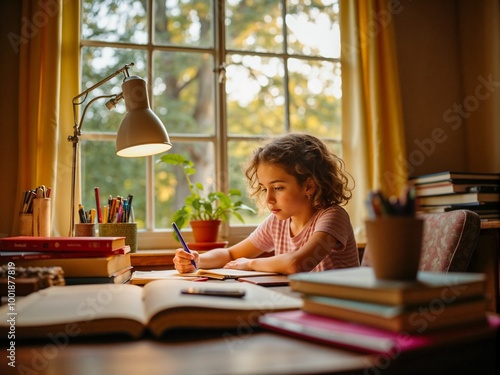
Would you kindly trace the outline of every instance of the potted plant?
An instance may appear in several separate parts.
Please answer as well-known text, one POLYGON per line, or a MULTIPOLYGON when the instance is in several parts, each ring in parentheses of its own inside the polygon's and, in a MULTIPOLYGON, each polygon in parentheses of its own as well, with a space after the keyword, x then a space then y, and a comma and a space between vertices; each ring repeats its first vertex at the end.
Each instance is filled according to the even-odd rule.
POLYGON ((193 162, 178 154, 169 153, 162 156, 159 161, 167 164, 180 166, 187 182, 190 194, 185 198, 183 207, 174 213, 173 220, 180 229, 190 224, 192 229, 195 242, 202 242, 209 243, 217 240, 219 226, 221 222, 226 221, 233 215, 244 224, 244 220, 238 211, 247 211, 255 213, 254 209, 246 205, 240 200, 233 199, 241 196, 241 192, 237 189, 231 189, 227 194, 219 191, 206 193, 203 184, 200 182, 193 183, 190 178, 196 171, 193 162))

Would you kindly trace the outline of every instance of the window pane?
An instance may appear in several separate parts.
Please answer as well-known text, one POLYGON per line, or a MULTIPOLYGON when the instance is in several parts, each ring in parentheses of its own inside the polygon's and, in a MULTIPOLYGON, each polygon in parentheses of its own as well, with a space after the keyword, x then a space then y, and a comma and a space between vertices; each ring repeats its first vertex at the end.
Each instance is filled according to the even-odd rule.
POLYGON ((155 0, 154 24, 154 40, 156 44, 167 45, 201 47, 209 47, 213 46, 213 17, 212 13, 213 9, 212 1, 208 0, 175 1, 169 0, 155 0))
POLYGON ((227 95, 227 114, 228 130, 230 134, 244 134, 261 135, 280 134, 285 131, 285 98, 283 87, 284 67, 281 59, 256 56, 231 55, 229 59, 227 69, 226 91, 227 95))
POLYGON ((148 40, 147 35, 147 24, 146 1, 132 0, 84 0, 82 3, 82 39, 95 40, 110 42, 124 42, 142 44, 146 44, 148 40))
POLYGON ((92 208, 96 208, 94 188, 99 186, 101 201, 101 206, 107 205, 107 200, 110 195, 113 197, 121 196, 125 198, 130 194, 134 195, 133 202, 133 207, 135 218, 139 228, 145 228, 145 196, 146 192, 145 183, 146 179, 145 174, 146 169, 145 158, 124 158, 118 157, 115 153, 115 143, 107 141, 81 141, 80 144, 82 154, 86 157, 82 159, 81 170, 82 203, 87 211, 92 208))
POLYGON ((185 133, 213 134, 215 129, 214 110, 214 67, 213 60, 209 54, 165 52, 155 52, 154 57, 153 109, 157 115, 161 118, 169 132, 187 134, 185 133))
MULTIPOLYGON (((189 188, 180 166, 170 165, 158 162, 162 155, 155 156, 155 214, 156 228, 166 228, 171 229, 172 218, 175 211, 179 209, 183 206, 185 197, 189 195, 189 188)), ((170 153, 180 154, 194 163, 196 171, 196 174, 190 176, 191 183, 201 182, 204 186, 207 193, 216 190, 214 149, 213 144, 204 142, 186 143, 176 142, 170 153)))
POLYGON ((327 144, 331 151, 336 155, 341 158, 343 158, 342 151, 342 145, 340 139, 339 141, 333 142, 326 141, 327 144))
POLYGON ((257 1, 235 0, 227 0, 225 9, 226 15, 226 37, 227 49, 246 51, 267 52, 283 52, 283 33, 282 29, 283 23, 281 1, 257 1))
POLYGON ((341 139, 341 81, 340 64, 323 61, 289 59, 289 68, 290 76, 289 80, 290 94, 290 122, 292 131, 307 131, 319 136, 331 137, 337 139, 341 139))
POLYGON ((339 9, 338 0, 317 0, 306 2, 298 0, 289 0, 287 10, 286 22, 288 37, 288 53, 309 56, 317 56, 333 58, 340 58, 340 39, 339 16, 339 9))
MULTIPOLYGON (((249 198, 248 185, 247 180, 244 174, 244 170, 245 164, 256 148, 260 145, 260 141, 248 141, 231 141, 228 145, 228 157, 229 185, 230 189, 238 189, 242 193, 241 200, 247 205, 257 210, 253 199, 249 198)), ((256 215, 246 211, 241 211, 240 213, 244 220, 246 225, 250 225, 259 223, 262 220, 256 215)), ((236 218, 231 216, 230 223, 233 224, 243 224, 236 218)))
MULTIPOLYGON (((146 59, 144 51, 127 49, 84 47, 82 50, 82 91, 86 90, 115 72, 127 64, 134 63, 134 66, 129 69, 129 74, 146 78, 146 59)), ((122 100, 114 110, 109 111, 105 105, 107 98, 90 104, 84 117, 84 125, 81 127, 83 132, 92 130, 101 132, 106 131, 117 131, 120 122, 125 112, 125 108, 122 100)), ((121 84, 125 76, 121 74, 90 92, 87 98, 81 98, 86 102, 80 106, 80 116, 82 116, 84 107, 89 103, 92 98, 101 95, 117 94, 121 92, 121 84)))

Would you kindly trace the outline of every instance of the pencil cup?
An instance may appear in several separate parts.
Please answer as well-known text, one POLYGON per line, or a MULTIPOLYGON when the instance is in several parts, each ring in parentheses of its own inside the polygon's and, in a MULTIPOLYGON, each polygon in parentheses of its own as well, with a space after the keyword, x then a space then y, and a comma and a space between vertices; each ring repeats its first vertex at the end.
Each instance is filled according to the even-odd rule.
POLYGON ((94 223, 75 223, 75 237, 92 237, 96 236, 96 224, 94 223))
POLYGON ((423 220, 414 217, 398 216, 392 217, 382 217, 372 220, 366 221, 367 249, 367 253, 377 279, 396 280, 415 280, 417 275, 420 259, 422 242, 423 226, 423 220))
POLYGON ((50 198, 35 198, 33 201, 33 236, 44 237, 50 237, 51 227, 51 213, 50 198))
POLYGON ((100 223, 99 226, 99 237, 125 237, 125 243, 130 246, 132 252, 137 252, 137 223, 100 223))
POLYGON ((33 214, 29 213, 21 213, 19 216, 19 235, 22 236, 33 236, 33 214))

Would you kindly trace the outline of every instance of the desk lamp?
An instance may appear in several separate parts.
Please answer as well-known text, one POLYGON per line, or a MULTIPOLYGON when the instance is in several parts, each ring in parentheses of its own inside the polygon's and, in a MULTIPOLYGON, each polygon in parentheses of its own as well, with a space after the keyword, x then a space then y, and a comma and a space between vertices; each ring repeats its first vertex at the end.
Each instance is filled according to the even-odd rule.
POLYGON ((122 120, 117 133, 116 144, 116 155, 123 157, 138 157, 152 155, 167 151, 172 147, 169 137, 162 122, 150 108, 147 91, 146 81, 136 76, 130 76, 128 70, 135 64, 131 62, 73 98, 74 131, 73 135, 68 136, 68 141, 72 142, 73 146, 72 173, 71 200, 70 236, 74 236, 74 224, 76 184, 77 157, 82 125, 88 107, 97 100, 107 98, 106 107, 111 111, 120 100, 124 98, 127 113, 122 120), (121 93, 119 94, 97 96, 88 102, 85 106, 79 122, 77 116, 77 107, 84 104, 89 93, 121 73, 124 74, 121 93))

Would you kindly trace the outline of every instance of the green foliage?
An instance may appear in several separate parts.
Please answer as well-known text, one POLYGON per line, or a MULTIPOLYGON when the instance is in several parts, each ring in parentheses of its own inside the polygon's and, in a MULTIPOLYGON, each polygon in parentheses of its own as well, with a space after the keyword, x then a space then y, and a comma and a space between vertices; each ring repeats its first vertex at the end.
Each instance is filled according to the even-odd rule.
POLYGON ((223 192, 213 192, 205 193, 205 188, 201 182, 192 183, 190 176, 196 173, 194 163, 181 155, 168 153, 162 156, 159 161, 166 164, 180 166, 186 179, 189 189, 190 194, 185 198, 183 207, 175 212, 172 220, 176 223, 179 228, 185 227, 191 220, 217 220, 228 221, 231 214, 241 222, 245 223, 239 211, 247 211, 255 213, 254 209, 244 204, 241 200, 234 200, 235 197, 241 197, 241 192, 237 189, 231 189, 227 194, 223 192))

